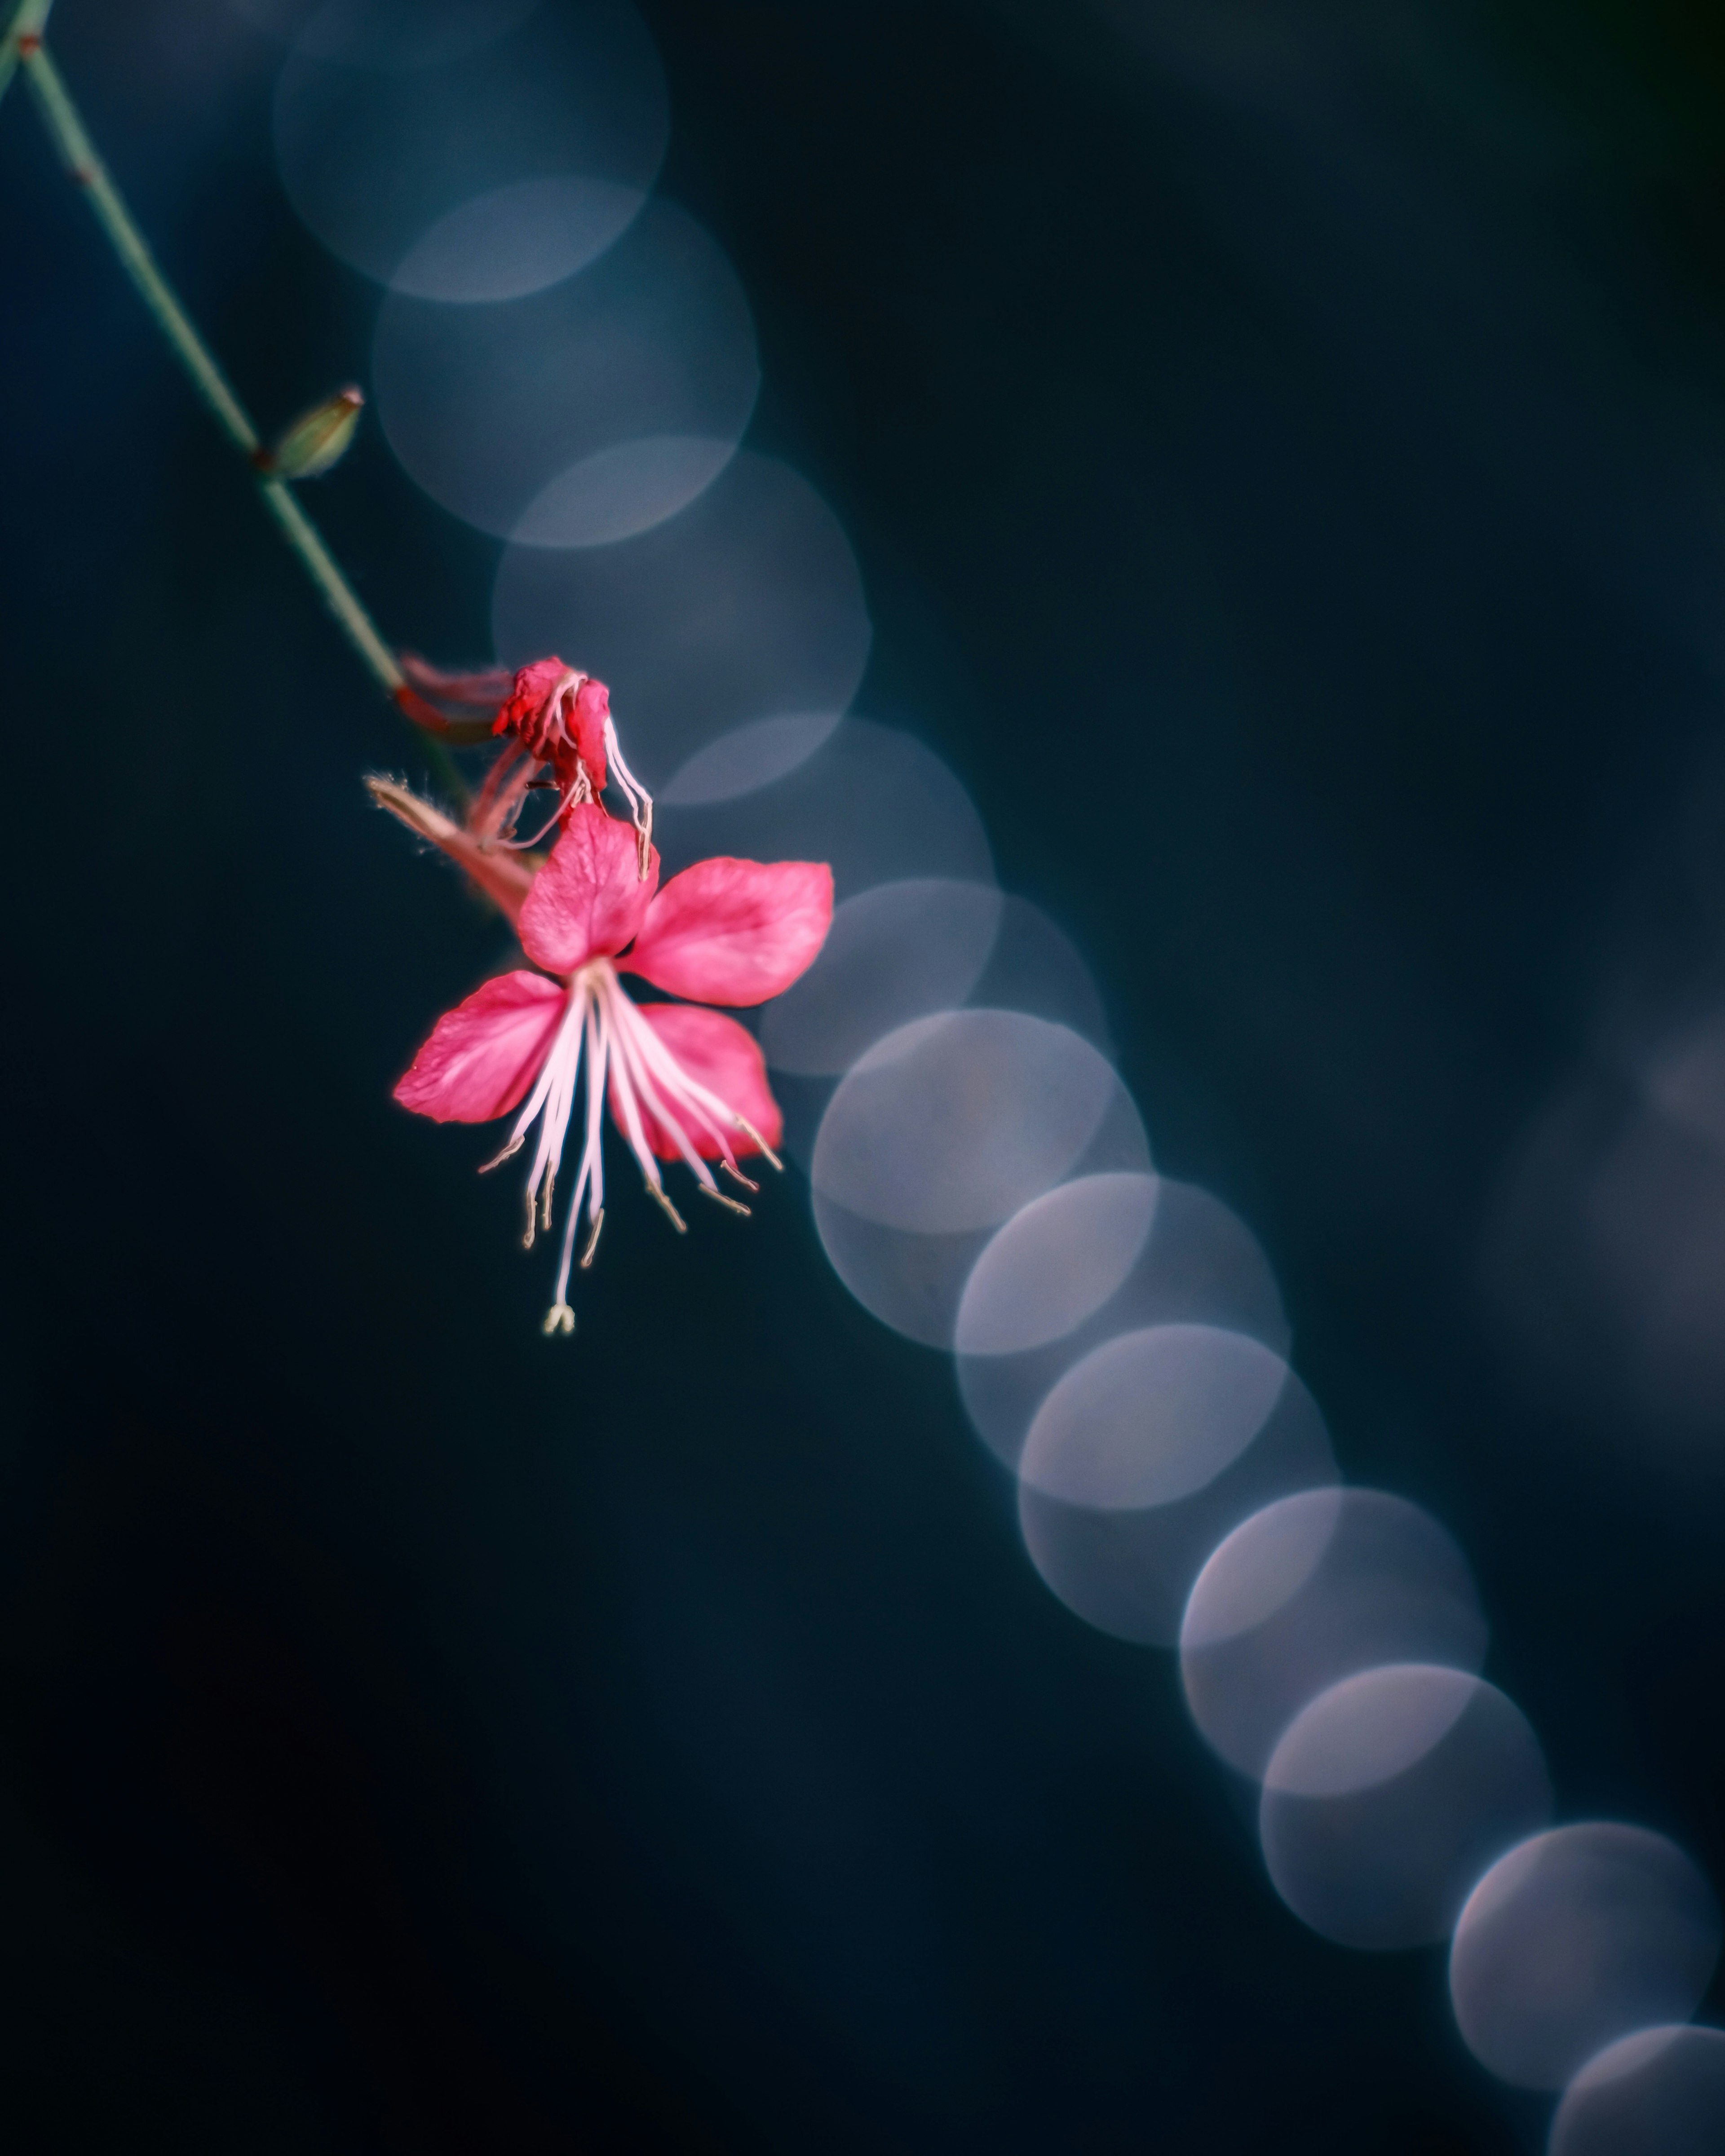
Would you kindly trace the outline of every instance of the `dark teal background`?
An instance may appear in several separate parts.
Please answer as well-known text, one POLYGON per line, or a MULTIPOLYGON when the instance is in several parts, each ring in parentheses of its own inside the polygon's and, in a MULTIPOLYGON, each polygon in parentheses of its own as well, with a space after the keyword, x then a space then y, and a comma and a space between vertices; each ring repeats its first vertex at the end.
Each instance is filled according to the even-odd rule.
MULTIPOLYGON (((0 1574, 0 2138, 28 2149, 1397 2152, 1534 2150, 1545 2113, 1474 2066, 1450 2024, 1440 1955, 1349 1956, 1303 1932, 1267 1887, 1245 1806, 1190 1731, 1169 1661, 1090 1633, 1043 1591, 943 1361, 876 1327, 827 1270, 794 1178, 739 1232, 617 1204, 572 1344, 542 1342, 542 1273, 514 1250, 517 1194, 473 1177, 481 1138, 408 1121, 388 1091, 424 1030, 489 962, 497 931, 365 803, 362 768, 413 768, 415 747, 349 659, 119 276, 16 85, 0 109, 8 1238, 0 1574)), ((1584 1044, 1616 923, 1661 894, 1674 835, 1719 752, 1725 357, 1725 43, 1706 10, 1296 0, 1234 18, 1270 59, 1230 73, 1107 2, 644 0, 673 96, 665 187, 730 250, 757 314, 766 384, 750 443, 804 470, 851 533, 876 626, 861 711, 918 732, 973 790, 1007 884, 1050 910, 1092 963, 1161 1164, 1218 1190, 1264 1239, 1346 1470, 1432 1507, 1471 1553, 1495 1633, 1489 1667, 1545 1738, 1564 1817, 1618 1814, 1670 1831, 1725 1881, 1725 1435, 1676 1456, 1631 1424, 1543 1413, 1493 1330, 1478 1286, 1481 1229, 1507 1149, 1584 1044)), ((298 227, 272 177, 267 102, 277 51, 213 0, 59 0, 54 47, 166 265, 267 427, 366 367, 375 297, 298 227)), ((484 655, 494 549, 414 490, 372 426, 311 503, 390 635, 454 663, 484 655)))

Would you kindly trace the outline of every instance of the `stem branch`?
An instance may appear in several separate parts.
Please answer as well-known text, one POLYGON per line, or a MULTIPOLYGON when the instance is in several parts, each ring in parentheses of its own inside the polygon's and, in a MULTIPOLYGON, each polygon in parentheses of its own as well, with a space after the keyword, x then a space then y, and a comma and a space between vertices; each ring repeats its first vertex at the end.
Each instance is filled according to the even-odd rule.
MULTIPOLYGON (((49 132, 139 295, 199 394, 230 441, 255 469, 262 446, 257 429, 167 282, 100 157, 40 35, 53 0, 20 0, 0 46, 0 95, 21 63, 49 132)), ((360 660, 393 701, 409 692, 401 667, 316 526, 284 481, 263 472, 259 483, 264 502, 360 660)), ((425 736, 421 745, 446 783, 465 793, 459 773, 442 742, 425 736)))

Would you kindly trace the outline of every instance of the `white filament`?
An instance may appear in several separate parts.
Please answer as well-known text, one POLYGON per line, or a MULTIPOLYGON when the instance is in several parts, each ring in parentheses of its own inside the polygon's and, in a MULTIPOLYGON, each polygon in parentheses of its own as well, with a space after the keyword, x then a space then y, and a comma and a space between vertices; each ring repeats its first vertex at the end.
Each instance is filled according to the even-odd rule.
POLYGON ((544 1325, 547 1334, 572 1330, 574 1320, 567 1299, 577 1228, 584 1200, 590 1235, 583 1265, 590 1260, 604 1203, 602 1138, 604 1101, 609 1089, 626 1138, 650 1192, 680 1231, 683 1224, 665 1189, 661 1169, 647 1134, 648 1116, 669 1137, 706 1194, 728 1209, 744 1214, 749 1209, 718 1189, 712 1172, 688 1134, 691 1127, 714 1143, 729 1173, 744 1183, 732 1132, 744 1132, 773 1158, 757 1133, 736 1109, 683 1069, 666 1044, 626 993, 609 959, 595 959, 572 974, 557 1034, 506 1146, 490 1166, 517 1152, 536 1119, 540 1129, 526 1189, 529 1247, 538 1227, 552 1225, 553 1194, 586 1056, 586 1101, 582 1152, 575 1188, 568 1200, 554 1300, 544 1325))

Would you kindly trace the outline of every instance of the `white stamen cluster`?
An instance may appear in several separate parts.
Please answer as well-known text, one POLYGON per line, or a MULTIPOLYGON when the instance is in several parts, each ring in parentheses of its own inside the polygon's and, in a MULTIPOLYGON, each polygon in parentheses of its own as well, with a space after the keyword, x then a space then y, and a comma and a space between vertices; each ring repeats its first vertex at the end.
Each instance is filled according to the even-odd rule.
POLYGON ((586 1055, 584 1136, 578 1180, 567 1218, 553 1303, 543 1323, 546 1335, 572 1332, 576 1318, 567 1300, 577 1227, 585 1199, 589 1233, 579 1261, 583 1270, 592 1264, 603 1219, 603 1120, 608 1089, 614 1096, 627 1142, 643 1173, 647 1190, 681 1234, 685 1225, 668 1194, 645 1126, 649 1115, 670 1137, 706 1196, 733 1213, 747 1215, 749 1208, 718 1189, 711 1168, 689 1138, 685 1120, 717 1146, 721 1169, 745 1189, 758 1188, 738 1166, 732 1133, 743 1132, 776 1169, 781 1164, 758 1132, 741 1114, 685 1070, 624 990, 609 959, 593 959, 572 976, 557 1034, 506 1145, 486 1168, 495 1168, 519 1151, 536 1118, 540 1130, 526 1189, 526 1247, 552 1225, 553 1193, 586 1055))

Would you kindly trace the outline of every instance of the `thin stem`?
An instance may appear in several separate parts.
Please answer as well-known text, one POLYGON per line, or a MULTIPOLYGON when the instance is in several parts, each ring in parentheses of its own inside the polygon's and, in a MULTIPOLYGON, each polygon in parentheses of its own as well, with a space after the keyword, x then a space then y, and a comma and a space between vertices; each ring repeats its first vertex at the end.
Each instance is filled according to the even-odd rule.
MULTIPOLYGON (((23 0, 8 28, 0 58, 0 90, 3 90, 13 66, 21 62, 49 132, 145 305, 205 403, 232 443, 256 467, 262 445, 255 426, 157 264, 150 249, 98 155, 39 33, 53 0, 23 0)), ((361 660, 391 698, 400 700, 408 686, 398 661, 316 527, 284 480, 262 472, 259 484, 264 503, 361 660)), ((465 793, 459 774, 442 743, 427 736, 421 745, 446 783, 465 793)))
POLYGON ((3 44, 0 44, 0 97, 3 97, 18 64, 20 40, 41 38, 54 0, 20 0, 7 26, 3 44))

